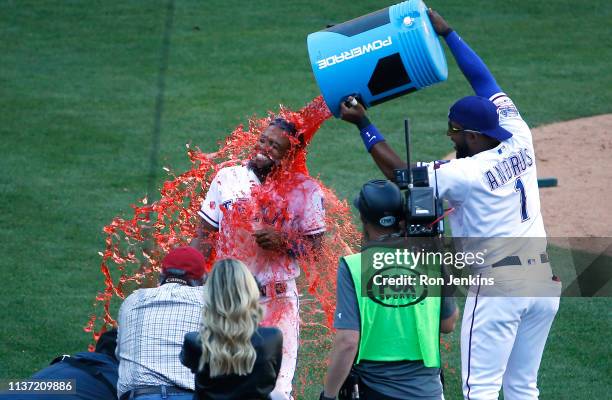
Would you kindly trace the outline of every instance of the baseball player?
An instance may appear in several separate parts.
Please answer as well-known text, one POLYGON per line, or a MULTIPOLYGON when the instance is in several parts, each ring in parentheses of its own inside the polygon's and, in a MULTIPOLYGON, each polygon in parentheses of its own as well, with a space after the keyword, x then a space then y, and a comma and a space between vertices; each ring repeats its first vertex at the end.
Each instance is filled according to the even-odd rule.
POLYGON ((325 228, 322 192, 316 182, 305 175, 287 170, 289 156, 294 148, 301 145, 300 135, 293 124, 277 117, 260 136, 251 160, 247 164, 222 168, 214 178, 199 211, 201 223, 197 238, 191 244, 208 255, 212 247, 207 239, 210 232, 218 231, 219 235, 215 247, 217 259, 232 257, 240 259, 248 266, 260 285, 267 324, 277 326, 283 333, 283 359, 273 398, 291 398, 292 382, 296 366, 299 329, 298 295, 295 280, 301 273, 295 257, 311 248, 318 248, 325 228))
MULTIPOLYGON (((505 400, 538 399, 537 374, 548 333, 559 305, 560 284, 553 276, 546 252, 546 235, 540 210, 536 165, 531 133, 512 100, 503 92, 483 62, 438 13, 430 10, 429 15, 436 33, 444 37, 460 68, 477 95, 462 98, 450 108, 447 134, 455 145, 457 159, 449 162, 428 163, 429 178, 441 197, 456 209, 449 219, 454 237, 473 238, 486 238, 491 248, 484 265, 476 271, 480 276, 495 278, 495 287, 488 290, 479 284, 471 288, 465 304, 462 326, 461 343, 463 394, 469 400, 496 399, 502 384, 505 400)), ((407 166, 386 143, 383 137, 365 115, 365 110, 360 104, 350 107, 342 104, 342 118, 357 125, 367 149, 386 176, 393 180, 393 170, 407 166)))

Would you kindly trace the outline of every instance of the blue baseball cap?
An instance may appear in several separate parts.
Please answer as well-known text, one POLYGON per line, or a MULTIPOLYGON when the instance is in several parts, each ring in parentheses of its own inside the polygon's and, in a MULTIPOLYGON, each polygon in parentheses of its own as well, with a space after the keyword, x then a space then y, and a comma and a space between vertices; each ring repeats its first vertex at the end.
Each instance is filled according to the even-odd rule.
POLYGON ((478 96, 467 96, 455 102, 449 111, 449 120, 458 123, 462 128, 476 131, 498 140, 503 141, 512 137, 512 133, 503 128, 499 124, 499 118, 496 106, 491 101, 486 98, 478 96))

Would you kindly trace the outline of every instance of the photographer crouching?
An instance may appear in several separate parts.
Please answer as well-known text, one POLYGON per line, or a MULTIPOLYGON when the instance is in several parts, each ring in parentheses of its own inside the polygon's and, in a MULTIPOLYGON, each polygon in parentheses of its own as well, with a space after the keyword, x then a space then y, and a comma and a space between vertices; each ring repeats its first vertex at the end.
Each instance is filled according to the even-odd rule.
POLYGON ((388 180, 374 180, 364 184, 355 202, 363 224, 364 244, 360 253, 340 258, 337 279, 337 301, 334 322, 336 333, 324 386, 320 399, 339 399, 396 400, 414 398, 429 400, 443 399, 443 389, 441 380, 439 343, 440 333, 450 333, 454 328, 458 313, 453 297, 435 296, 425 290, 419 295, 411 285, 402 284, 401 289, 409 289, 412 297, 394 294, 390 296, 382 294, 381 288, 373 288, 374 276, 388 270, 399 268, 416 276, 415 265, 410 268, 394 266, 375 270, 373 275, 368 275, 371 269, 367 262, 362 263, 366 252, 390 247, 390 243, 403 240, 404 201, 400 188, 388 180))

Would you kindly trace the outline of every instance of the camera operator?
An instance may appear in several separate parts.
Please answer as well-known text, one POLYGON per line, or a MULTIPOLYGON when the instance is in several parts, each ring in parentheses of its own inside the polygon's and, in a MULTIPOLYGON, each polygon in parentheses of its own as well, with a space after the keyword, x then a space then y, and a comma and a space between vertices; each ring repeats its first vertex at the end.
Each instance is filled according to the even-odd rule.
MULTIPOLYGON (((340 258, 337 279, 337 301, 334 325, 337 331, 330 357, 330 363, 320 399, 336 399, 345 381, 340 398, 353 398, 347 391, 354 390, 354 379, 358 380, 360 398, 390 400, 412 398, 438 400, 443 398, 440 374, 439 332, 449 333, 453 330, 458 312, 452 297, 428 296, 411 306, 391 306, 382 304, 371 297, 362 295, 362 287, 367 284, 362 279, 362 253, 340 258), (347 379, 352 369, 353 374, 347 379)), ((363 224, 364 246, 361 252, 386 246, 402 237, 403 201, 402 191, 393 183, 386 180, 374 180, 364 184, 355 202, 363 224)))

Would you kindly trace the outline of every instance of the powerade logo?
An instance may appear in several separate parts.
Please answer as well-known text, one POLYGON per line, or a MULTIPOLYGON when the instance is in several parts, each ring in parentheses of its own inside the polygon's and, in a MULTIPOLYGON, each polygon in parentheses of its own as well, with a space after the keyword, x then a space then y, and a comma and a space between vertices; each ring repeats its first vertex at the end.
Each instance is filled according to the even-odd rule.
POLYGON ((387 39, 380 39, 376 40, 364 45, 353 48, 349 51, 345 51, 337 55, 334 55, 324 59, 320 60, 317 63, 319 71, 320 70, 360 56, 380 49, 384 47, 390 46, 392 44, 392 40, 390 36, 388 36, 387 39))

